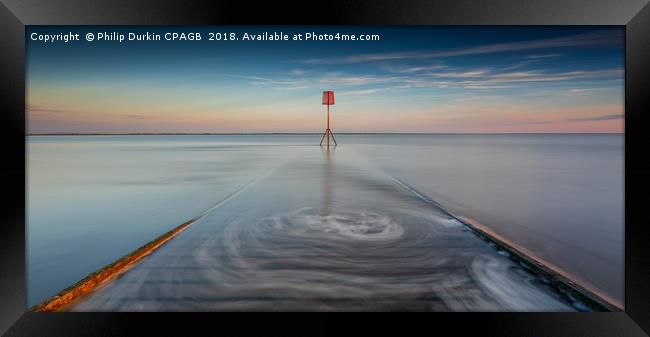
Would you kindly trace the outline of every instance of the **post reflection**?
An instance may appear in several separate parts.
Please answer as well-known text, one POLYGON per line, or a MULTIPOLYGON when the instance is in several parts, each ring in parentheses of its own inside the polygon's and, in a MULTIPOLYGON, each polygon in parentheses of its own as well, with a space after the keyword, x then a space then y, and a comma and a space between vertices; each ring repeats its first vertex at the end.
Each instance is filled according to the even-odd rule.
POLYGON ((333 190, 333 168, 332 159, 334 148, 329 146, 325 147, 322 147, 321 150, 323 154, 323 173, 322 180, 323 200, 322 215, 326 216, 331 214, 333 205, 333 201, 332 200, 334 191, 333 190))

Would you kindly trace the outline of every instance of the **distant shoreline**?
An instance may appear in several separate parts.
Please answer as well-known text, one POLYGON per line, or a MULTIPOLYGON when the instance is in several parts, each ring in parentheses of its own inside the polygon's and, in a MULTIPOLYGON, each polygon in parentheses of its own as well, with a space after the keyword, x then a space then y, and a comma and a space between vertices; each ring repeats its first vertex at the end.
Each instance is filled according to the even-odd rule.
MULTIPOLYGON (((252 135, 322 135, 322 131, 317 133, 29 133, 25 136, 206 136, 210 135, 229 136, 252 135)), ((591 133, 587 132, 581 133, 574 132, 540 133, 521 133, 517 132, 507 133, 402 133, 398 132, 392 133, 383 133, 379 132, 375 133, 351 132, 338 132, 339 135, 624 135, 624 132, 613 132, 591 133)))

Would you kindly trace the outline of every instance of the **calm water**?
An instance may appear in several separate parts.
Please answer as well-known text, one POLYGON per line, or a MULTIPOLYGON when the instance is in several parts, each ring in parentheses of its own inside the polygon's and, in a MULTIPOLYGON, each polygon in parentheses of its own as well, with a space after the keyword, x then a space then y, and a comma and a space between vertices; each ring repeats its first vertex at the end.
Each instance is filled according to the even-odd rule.
POLYGON ((451 310, 570 310, 504 257, 464 230, 462 225, 420 201, 394 183, 395 179, 408 184, 458 215, 480 223, 564 271, 577 282, 622 303, 623 295, 623 135, 338 135, 339 146, 330 152, 318 148, 319 135, 244 136, 54 136, 28 137, 28 305, 35 304, 170 229, 210 209, 201 220, 125 276, 99 293, 88 308, 174 310, 166 301, 144 301, 132 283, 146 279, 157 299, 168 293, 174 277, 181 275, 195 284, 183 289, 194 298, 205 298, 203 282, 220 286, 210 292, 210 301, 187 303, 175 298, 174 305, 199 309, 240 309, 263 308, 270 303, 287 308, 314 307, 344 309, 368 301, 386 303, 385 308, 451 310), (115 302, 110 291, 132 296, 115 302), (187 268, 183 273, 169 273, 172 266, 187 268), (164 272, 151 272, 163 264, 169 269, 164 272), (237 190, 237 195, 212 208, 237 190), (280 297, 268 302, 270 292, 280 297))

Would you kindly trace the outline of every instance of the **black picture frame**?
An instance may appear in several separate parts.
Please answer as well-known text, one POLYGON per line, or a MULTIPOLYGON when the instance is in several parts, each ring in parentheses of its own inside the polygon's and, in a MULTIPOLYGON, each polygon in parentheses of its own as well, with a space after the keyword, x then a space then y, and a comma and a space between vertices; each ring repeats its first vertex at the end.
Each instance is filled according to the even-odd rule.
MULTIPOLYGON (((650 245, 645 210, 646 194, 650 186, 650 157, 647 150, 650 128, 648 123, 650 78, 650 7, 647 0, 545 0, 500 0, 484 1, 462 0, 429 1, 423 0, 375 1, 335 0, 324 3, 286 3, 245 0, 193 1, 127 1, 68 0, 52 2, 28 0, 3 0, 0 6, 1 104, 0 117, 2 157, 3 200, 0 215, 0 330, 7 336, 78 336, 139 335, 179 328, 188 335, 187 327, 208 327, 212 331, 226 331, 226 326, 237 324, 238 334, 254 328, 274 327, 266 324, 239 324, 230 319, 223 319, 223 313, 26 313, 25 250, 25 25, 323 25, 341 24, 350 25, 623 25, 626 29, 625 118, 625 311, 606 313, 445 313, 416 316, 418 323, 435 331, 505 336, 646 336, 650 331, 650 245), (327 13, 318 7, 327 5, 327 13)), ((335 328, 332 320, 311 316, 301 319, 303 324, 313 323, 322 332, 335 328)), ((283 330, 296 321, 275 316, 273 320, 283 330)), ((363 328, 382 327, 376 319, 363 328)))

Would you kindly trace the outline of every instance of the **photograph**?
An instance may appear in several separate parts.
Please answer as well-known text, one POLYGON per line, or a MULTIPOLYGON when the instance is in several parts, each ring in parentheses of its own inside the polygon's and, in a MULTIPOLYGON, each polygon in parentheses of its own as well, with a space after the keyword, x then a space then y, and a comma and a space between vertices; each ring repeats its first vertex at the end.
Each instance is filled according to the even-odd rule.
POLYGON ((25 27, 25 215, 26 303, 28 311, 104 312, 319 311, 553 312, 625 311, 625 106, 626 26, 559 25, 555 26, 67 26, 33 25, 25 27))

